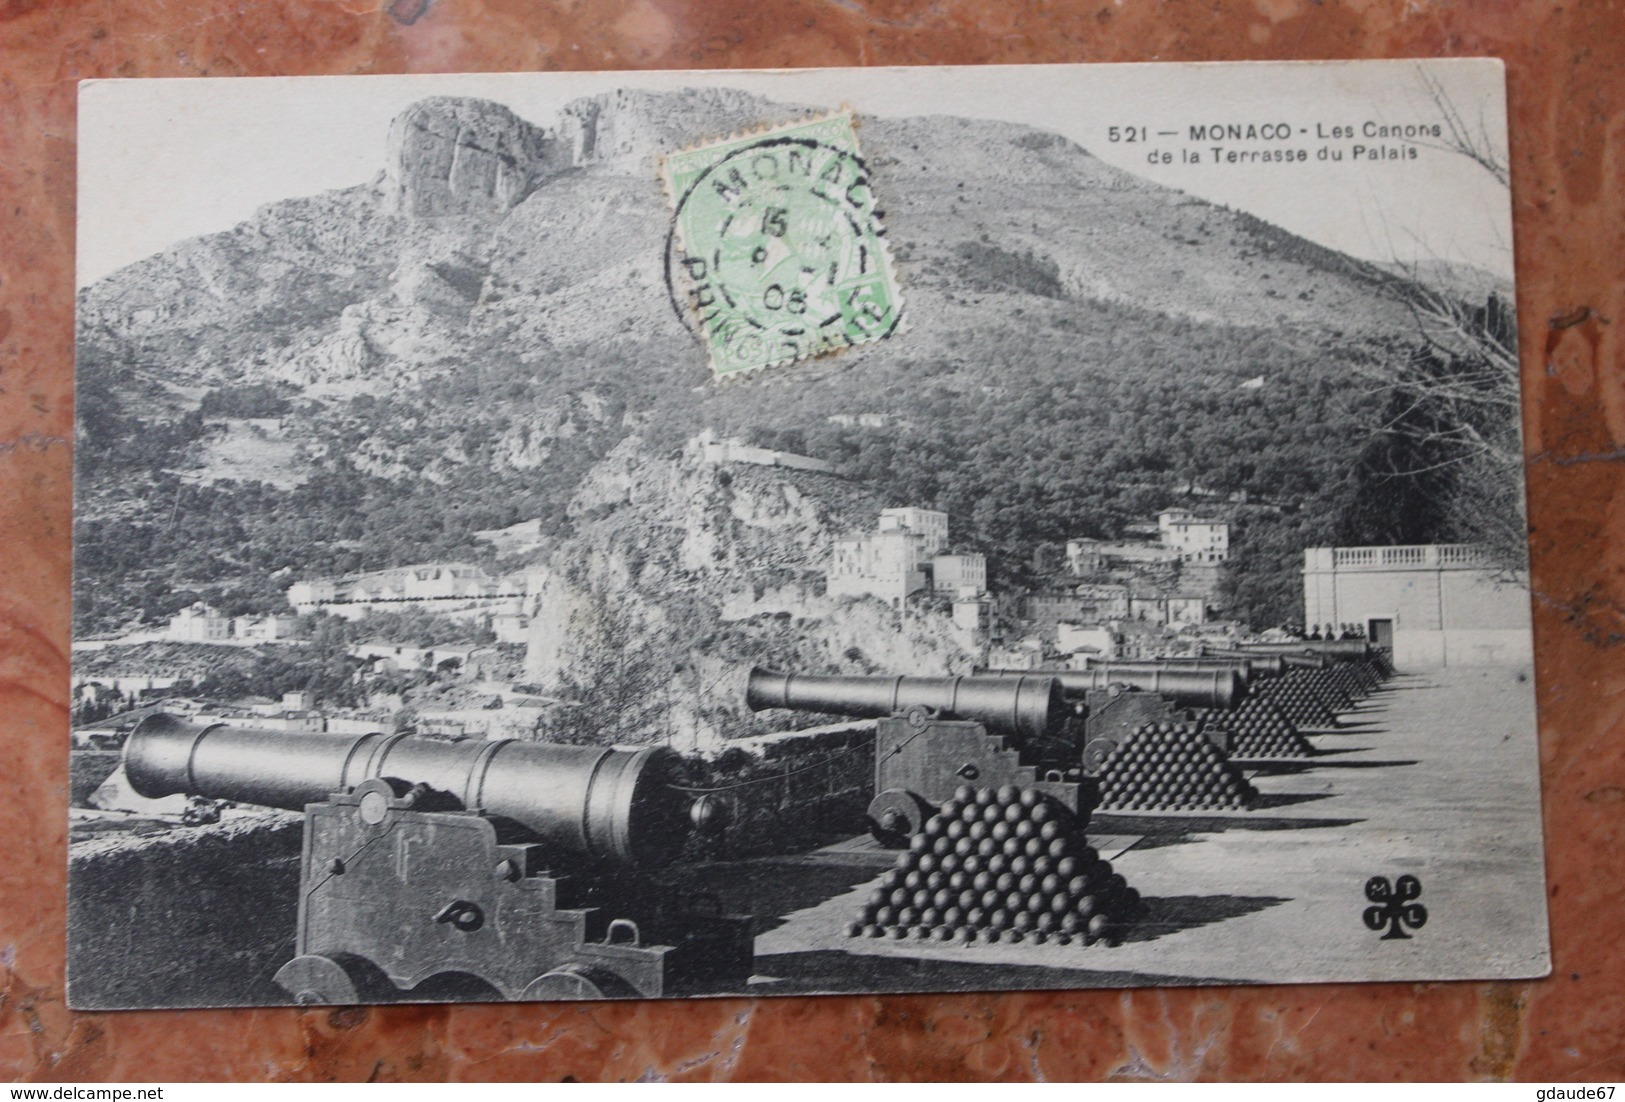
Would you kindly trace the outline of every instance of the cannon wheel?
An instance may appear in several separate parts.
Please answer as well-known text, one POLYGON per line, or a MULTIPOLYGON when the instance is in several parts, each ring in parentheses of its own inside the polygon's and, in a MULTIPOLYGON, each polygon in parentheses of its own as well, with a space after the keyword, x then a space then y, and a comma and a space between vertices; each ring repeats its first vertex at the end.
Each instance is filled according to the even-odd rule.
POLYGON ((326 1005, 350 1005, 388 1001, 398 993, 380 968, 363 958, 347 954, 339 954, 332 957, 316 954, 296 956, 275 973, 274 981, 301 1006, 326 1005))
POLYGON ((907 790, 893 789, 882 792, 871 801, 866 813, 870 831, 874 838, 887 848, 901 848, 907 845, 910 837, 922 828, 933 810, 919 796, 907 790))
POLYGON ((1083 748, 1081 764, 1085 772, 1092 774, 1099 774, 1106 760, 1117 748, 1117 744, 1114 740, 1104 737, 1098 737, 1089 741, 1083 748))
POLYGON ((621 977, 605 968, 585 964, 573 963, 552 970, 531 981, 519 995, 519 1001, 574 1001, 639 997, 640 993, 621 977))

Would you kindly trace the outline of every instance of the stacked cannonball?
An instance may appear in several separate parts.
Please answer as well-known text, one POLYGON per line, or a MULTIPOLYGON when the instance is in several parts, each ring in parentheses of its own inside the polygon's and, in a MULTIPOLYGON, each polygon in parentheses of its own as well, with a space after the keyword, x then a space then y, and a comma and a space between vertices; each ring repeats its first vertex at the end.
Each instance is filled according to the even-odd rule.
POLYGON ((1117 943, 1126 927, 1144 912, 1139 896, 1088 843, 1083 830, 1084 820, 1035 789, 1004 786, 1000 788, 961 786, 917 834, 866 902, 858 920, 847 925, 848 936, 929 941, 962 945, 1056 941, 1061 944, 1117 943))
POLYGON ((1331 684, 1351 703, 1364 699, 1369 693, 1369 689, 1365 684, 1354 663, 1341 663, 1334 666, 1328 671, 1331 684))
POLYGON ((1305 675, 1302 679, 1316 697, 1333 713, 1347 710, 1353 707, 1353 700, 1345 690, 1338 684, 1337 673, 1338 665, 1329 665, 1321 669, 1302 671, 1305 675))
POLYGON ((1302 671, 1294 671, 1286 676, 1268 681, 1257 695, 1279 706, 1298 728, 1335 726, 1335 715, 1302 678, 1294 676, 1302 671))
POLYGON ((1215 746, 1190 723, 1164 722, 1144 725, 1111 752, 1104 761, 1099 778, 1102 808, 1122 810, 1189 810, 1234 809, 1247 806, 1257 794, 1243 776, 1215 746))
POLYGON ((1374 661, 1367 659, 1359 662, 1347 664, 1347 667, 1362 686, 1368 695, 1380 686, 1384 678, 1374 661))
POLYGON ((1251 697, 1225 721, 1232 733, 1230 752, 1231 758, 1302 758, 1312 756, 1314 749, 1279 707, 1264 697, 1251 697))

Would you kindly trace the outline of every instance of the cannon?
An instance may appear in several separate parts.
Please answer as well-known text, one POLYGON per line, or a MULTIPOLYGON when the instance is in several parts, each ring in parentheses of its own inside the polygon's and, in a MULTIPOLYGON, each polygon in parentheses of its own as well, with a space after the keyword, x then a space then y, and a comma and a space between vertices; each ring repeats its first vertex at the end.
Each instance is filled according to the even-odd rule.
POLYGON ((1067 698, 1080 701, 1088 692, 1105 690, 1113 684, 1161 695, 1178 708, 1215 708, 1229 710, 1239 706, 1246 695, 1246 686, 1240 674, 1233 670, 1187 670, 1160 668, 1139 668, 1117 664, 1109 664, 1083 670, 1047 669, 1025 670, 988 670, 989 675, 1003 677, 1053 677, 1067 698))
POLYGON ((1282 676, 1289 667, 1285 657, 1278 655, 1250 652, 1204 644, 1201 649, 1201 657, 1192 661, 1199 664, 1209 662, 1226 662, 1245 666, 1257 675, 1271 677, 1282 676))
POLYGON ((1118 661, 1088 658, 1084 665, 1085 670, 1104 669, 1114 670, 1122 674, 1133 673, 1175 672, 1224 673, 1233 671, 1238 677, 1244 690, 1249 690, 1256 675, 1251 663, 1244 661, 1227 661, 1223 659, 1198 660, 1194 659, 1153 659, 1118 661))
POLYGON ((1052 677, 982 677, 837 676, 788 674, 752 668, 747 679, 746 704, 754 711, 779 709, 877 719, 874 796, 867 811, 871 833, 884 845, 901 847, 961 785, 1035 788, 1082 816, 1094 805, 1078 762, 1077 715, 1052 677))
POLYGON ((1373 658, 1375 650, 1369 641, 1364 639, 1344 639, 1340 640, 1305 640, 1280 643, 1240 643, 1238 649, 1247 653, 1273 654, 1286 656, 1301 655, 1318 656, 1335 662, 1358 662, 1373 658))
POLYGON ((146 797, 184 794, 305 812, 295 956, 278 971, 274 980, 300 1005, 461 998, 531 1000, 667 996, 741 988, 754 960, 750 920, 709 903, 702 912, 654 890, 647 873, 671 865, 692 828, 716 824, 715 801, 683 792, 679 757, 665 749, 620 750, 507 740, 455 741, 376 733, 350 737, 195 724, 159 712, 138 724, 125 746, 124 768, 133 790, 146 797))
POLYGON ((1333 660, 1322 654, 1306 652, 1293 652, 1271 653, 1231 649, 1215 649, 1209 652, 1216 657, 1235 656, 1242 656, 1251 664, 1264 662, 1271 663, 1272 667, 1282 672, 1297 669, 1323 669, 1332 664, 1333 660))
MULTIPOLYGON (((1229 665, 1212 670, 1165 666, 1149 662, 1133 663, 1104 663, 1083 669, 987 670, 988 674, 998 676, 1051 676, 1059 682, 1064 695, 1084 721, 1079 762, 1085 775, 1097 778, 1111 752, 1148 724, 1160 726, 1191 721, 1194 709, 1233 711, 1247 695, 1249 684, 1245 671, 1229 665)), ((1218 727, 1207 727, 1206 736, 1221 751, 1229 748, 1218 727)))
POLYGON ((983 677, 888 677, 784 674, 752 668, 747 683, 747 706, 756 711, 774 708, 845 715, 857 718, 875 718, 901 714, 912 708, 922 708, 941 717, 978 722, 992 731, 1022 739, 1042 738, 1070 714, 1059 690, 1048 675, 1011 680, 983 677))
MULTIPOLYGON (((1288 667, 1280 656, 1246 654, 1205 645, 1199 655, 1191 656, 1159 657, 1136 661, 1153 663, 1179 669, 1219 669, 1232 668, 1241 671, 1251 687, 1252 682, 1282 675, 1288 667)), ((1106 660, 1099 661, 1090 659, 1091 664, 1112 664, 1106 660)))

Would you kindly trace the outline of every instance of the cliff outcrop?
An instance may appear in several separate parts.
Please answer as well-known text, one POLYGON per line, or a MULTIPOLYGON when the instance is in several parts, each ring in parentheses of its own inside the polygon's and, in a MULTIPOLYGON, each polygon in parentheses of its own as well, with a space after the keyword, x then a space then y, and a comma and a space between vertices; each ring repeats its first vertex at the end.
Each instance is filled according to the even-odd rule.
POLYGON ((897 611, 874 599, 831 598, 824 593, 824 573, 833 539, 871 526, 884 501, 836 475, 706 461, 693 441, 674 457, 653 454, 639 437, 624 441, 587 475, 570 506, 575 533, 556 548, 547 561, 527 655, 527 678, 576 705, 565 713, 565 726, 586 739, 595 731, 609 731, 617 742, 667 741, 683 749, 713 750, 724 738, 772 730, 775 723, 754 717, 744 708, 743 673, 751 664, 815 672, 967 672, 976 657, 948 617, 923 606, 897 611))
POLYGON ((442 96, 425 99, 408 107, 393 120, 388 137, 387 197, 395 210, 417 219, 452 215, 502 215, 526 198, 542 180, 569 165, 568 155, 546 131, 523 120, 505 107, 489 101, 442 96))

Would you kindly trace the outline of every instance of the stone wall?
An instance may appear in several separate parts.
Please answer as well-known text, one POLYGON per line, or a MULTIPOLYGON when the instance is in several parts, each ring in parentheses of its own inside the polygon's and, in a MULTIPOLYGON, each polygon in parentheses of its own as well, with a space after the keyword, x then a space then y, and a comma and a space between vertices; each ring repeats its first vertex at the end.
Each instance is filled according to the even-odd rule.
POLYGON ((873 796, 875 721, 859 721, 735 740, 707 764, 707 779, 695 787, 715 788, 730 810, 728 826, 719 838, 696 840, 692 857, 726 859, 806 850, 833 839, 866 832, 865 812, 873 796))
POLYGON ((234 814, 214 826, 172 829, 145 835, 106 835, 70 846, 68 981, 70 1005, 80 1009, 245 1005, 288 1001, 271 980, 277 968, 293 956, 303 816, 273 812, 234 814))

